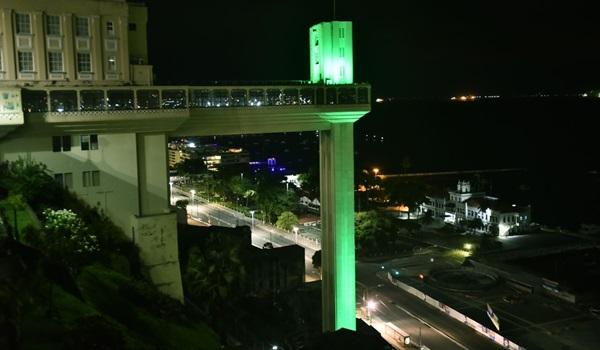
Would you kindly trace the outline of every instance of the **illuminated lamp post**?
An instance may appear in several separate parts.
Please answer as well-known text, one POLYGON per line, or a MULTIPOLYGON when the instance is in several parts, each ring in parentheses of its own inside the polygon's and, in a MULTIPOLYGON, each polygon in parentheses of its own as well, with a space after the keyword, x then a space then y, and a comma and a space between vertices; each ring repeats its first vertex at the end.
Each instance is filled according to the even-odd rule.
POLYGON ((293 226, 293 231, 295 235, 295 242, 297 245, 298 241, 298 234, 299 228, 297 226, 293 226))
POLYGON ((376 179, 380 171, 380 169, 378 168, 373 168, 372 170, 374 174, 375 179, 376 179))
POLYGON ((367 317, 369 321, 369 325, 372 325, 372 311, 376 309, 377 304, 375 301, 371 300, 370 300, 368 301, 367 302, 367 317))
POLYGON ((195 212, 196 214, 194 215, 197 215, 197 207, 194 205, 195 201, 195 196, 196 192, 193 188, 190 192, 192 197, 192 205, 194 209, 195 207, 195 212))
POLYGON ((251 215, 251 227, 253 230, 254 224, 254 218, 255 210, 251 210, 249 211, 251 215))

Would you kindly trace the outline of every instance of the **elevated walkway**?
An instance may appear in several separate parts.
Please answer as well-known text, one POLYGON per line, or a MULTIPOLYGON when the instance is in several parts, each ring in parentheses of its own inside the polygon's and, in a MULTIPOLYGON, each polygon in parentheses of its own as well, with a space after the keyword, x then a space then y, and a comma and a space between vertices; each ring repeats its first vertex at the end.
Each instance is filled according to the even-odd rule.
POLYGON ((323 130, 329 129, 331 122, 351 122, 370 111, 370 86, 366 84, 339 85, 333 86, 301 84, 297 85, 263 86, 135 86, 51 87, 1 88, 3 95, 11 94, 7 105, 13 105, 12 113, 0 111, 0 138, 18 126, 23 126, 23 132, 31 136, 96 133, 120 133, 131 132, 140 133, 157 132, 166 133, 170 136, 194 136, 323 130))

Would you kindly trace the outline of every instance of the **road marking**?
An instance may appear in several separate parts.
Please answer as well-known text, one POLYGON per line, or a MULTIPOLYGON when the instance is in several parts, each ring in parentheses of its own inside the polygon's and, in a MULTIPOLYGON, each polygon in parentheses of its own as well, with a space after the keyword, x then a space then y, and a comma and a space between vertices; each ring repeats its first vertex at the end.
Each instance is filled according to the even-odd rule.
POLYGON ((394 304, 395 307, 403 311, 410 316, 416 319, 433 330, 434 331, 445 337, 456 345, 465 350, 469 350, 469 348, 468 348, 459 342, 449 335, 442 331, 434 327, 430 324, 416 315, 402 307, 396 304, 394 304))

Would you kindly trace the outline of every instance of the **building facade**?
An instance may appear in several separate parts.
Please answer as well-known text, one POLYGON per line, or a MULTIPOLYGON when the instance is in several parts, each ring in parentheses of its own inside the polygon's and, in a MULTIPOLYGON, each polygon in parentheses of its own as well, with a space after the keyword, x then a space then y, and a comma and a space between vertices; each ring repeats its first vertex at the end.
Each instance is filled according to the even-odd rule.
POLYGON ((61 1, 5 0, 0 5, 0 84, 7 85, 55 84, 64 85, 121 85, 127 83, 152 84, 152 69, 147 64, 146 30, 147 10, 143 5, 124 1, 95 1, 91 0, 71 1, 61 1))
POLYGON ((470 182, 459 180, 456 189, 448 191, 448 196, 427 196, 429 203, 425 203, 421 205, 422 210, 426 212, 431 212, 433 217, 441 219, 448 223, 455 224, 464 224, 469 221, 476 220, 481 220, 482 225, 476 231, 497 234, 502 237, 509 235, 511 231, 515 231, 526 227, 531 221, 531 210, 530 206, 523 206, 515 204, 508 204, 495 197, 489 196, 484 192, 472 190, 470 182))

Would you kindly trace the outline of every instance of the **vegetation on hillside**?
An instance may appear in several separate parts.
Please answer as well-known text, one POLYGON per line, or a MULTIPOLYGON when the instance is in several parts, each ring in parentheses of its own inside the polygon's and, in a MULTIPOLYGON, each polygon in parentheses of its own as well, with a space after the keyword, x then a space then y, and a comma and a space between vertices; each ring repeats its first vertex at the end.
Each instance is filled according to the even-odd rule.
POLYGON ((203 322, 201 318, 174 300, 161 293, 153 286, 141 264, 137 247, 105 216, 56 183, 42 164, 21 160, 0 165, 0 348, 55 349, 218 349, 219 345, 216 336, 203 322))

